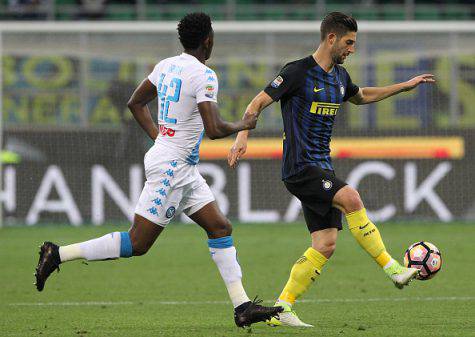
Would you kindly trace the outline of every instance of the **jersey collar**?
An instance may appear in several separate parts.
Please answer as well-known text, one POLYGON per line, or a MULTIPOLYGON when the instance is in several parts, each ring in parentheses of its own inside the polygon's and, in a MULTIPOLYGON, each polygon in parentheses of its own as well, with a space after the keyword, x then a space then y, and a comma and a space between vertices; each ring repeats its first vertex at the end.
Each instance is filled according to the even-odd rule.
POLYGON ((331 71, 327 72, 320 66, 313 56, 314 55, 310 55, 311 60, 313 61, 314 67, 315 67, 319 68, 322 72, 327 74, 329 76, 334 76, 336 71, 336 66, 335 64, 331 71))
POLYGON ((184 52, 182 52, 180 56, 181 57, 182 57, 189 60, 194 60, 199 62, 199 61, 195 56, 188 54, 184 52))
POLYGON ((336 73, 336 65, 333 67, 331 71, 327 72, 317 63, 316 67, 318 67, 321 71, 321 72, 326 74, 327 76, 334 77, 336 73))

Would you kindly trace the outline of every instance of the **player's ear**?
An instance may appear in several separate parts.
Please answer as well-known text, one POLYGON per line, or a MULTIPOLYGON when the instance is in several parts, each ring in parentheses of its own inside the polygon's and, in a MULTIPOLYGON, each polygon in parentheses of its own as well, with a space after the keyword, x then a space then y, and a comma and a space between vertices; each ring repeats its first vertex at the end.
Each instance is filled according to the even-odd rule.
POLYGON ((204 44, 207 49, 208 49, 212 48, 213 44, 213 41, 214 33, 215 32, 211 31, 207 38, 203 41, 204 44))
POLYGON ((208 52, 210 49, 211 44, 211 40, 209 36, 204 40, 203 41, 202 45, 204 48, 204 50, 208 52))
POLYGON ((209 59, 213 46, 213 34, 211 34, 203 41, 203 45, 206 51, 206 59, 209 59))
POLYGON ((336 42, 337 38, 337 35, 334 33, 329 33, 327 36, 327 40, 330 45, 332 45, 336 42))

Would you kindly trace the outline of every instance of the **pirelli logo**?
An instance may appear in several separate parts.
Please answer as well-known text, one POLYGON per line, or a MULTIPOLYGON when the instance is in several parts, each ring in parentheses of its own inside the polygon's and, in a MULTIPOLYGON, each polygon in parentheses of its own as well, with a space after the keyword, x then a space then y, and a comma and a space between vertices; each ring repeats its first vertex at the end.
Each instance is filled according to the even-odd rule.
POLYGON ((310 107, 310 112, 314 114, 321 115, 332 116, 336 115, 339 109, 340 104, 335 103, 319 102, 312 102, 311 109, 310 107))

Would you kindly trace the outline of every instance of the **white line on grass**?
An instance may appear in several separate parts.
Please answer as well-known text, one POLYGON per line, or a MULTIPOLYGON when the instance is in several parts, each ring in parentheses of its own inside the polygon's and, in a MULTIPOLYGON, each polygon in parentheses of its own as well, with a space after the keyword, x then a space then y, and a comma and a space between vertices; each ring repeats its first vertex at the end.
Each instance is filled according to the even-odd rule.
MULTIPOLYGON (((231 303, 228 301, 143 301, 145 302, 121 301, 114 302, 110 301, 87 301, 83 302, 31 302, 9 303, 9 306, 105 306, 128 305, 186 305, 227 304, 231 303)), ((459 297, 456 296, 452 297, 412 297, 390 298, 351 298, 321 299, 305 299, 298 302, 304 303, 353 303, 376 302, 392 302, 415 301, 471 301, 475 300, 475 297, 459 297)), ((267 300, 266 303, 272 303, 275 301, 267 300)))

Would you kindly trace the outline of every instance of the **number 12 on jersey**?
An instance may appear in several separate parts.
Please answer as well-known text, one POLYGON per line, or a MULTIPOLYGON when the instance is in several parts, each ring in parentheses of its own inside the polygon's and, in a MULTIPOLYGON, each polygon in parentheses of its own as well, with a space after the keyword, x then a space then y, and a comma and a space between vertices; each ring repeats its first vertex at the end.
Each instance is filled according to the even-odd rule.
POLYGON ((182 82, 181 79, 175 77, 171 79, 169 85, 163 84, 164 79, 167 74, 161 73, 159 81, 157 87, 157 95, 160 99, 159 114, 159 120, 163 121, 167 123, 176 124, 177 120, 174 118, 169 118, 168 115, 169 110, 170 102, 178 102, 180 97, 181 90, 181 86, 182 82), (167 95, 168 88, 174 89, 173 95, 167 95))

